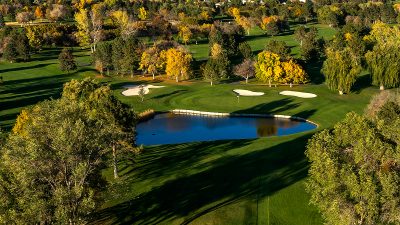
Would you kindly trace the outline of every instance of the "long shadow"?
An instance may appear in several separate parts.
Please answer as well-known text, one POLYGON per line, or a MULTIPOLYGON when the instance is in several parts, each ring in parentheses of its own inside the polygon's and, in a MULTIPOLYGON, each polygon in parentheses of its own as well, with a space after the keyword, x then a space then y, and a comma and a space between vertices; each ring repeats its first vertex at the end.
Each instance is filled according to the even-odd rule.
POLYGON ((31 66, 23 66, 6 69, 4 69, 0 70, 0 77, 2 73, 11 72, 19 71, 24 70, 35 69, 45 67, 54 63, 40 63, 42 64, 38 64, 31 66))
MULTIPOLYGON (((101 224, 105 223, 112 224, 156 224, 162 221, 167 222, 176 218, 186 217, 185 225, 199 217, 220 207, 242 199, 255 200, 268 196, 279 190, 300 180, 307 176, 308 163, 303 154, 305 145, 310 135, 306 135, 296 139, 270 147, 257 149, 243 155, 224 156, 215 160, 201 164, 195 158, 188 161, 198 164, 206 169, 194 174, 186 175, 183 170, 176 179, 170 180, 158 186, 127 201, 106 209, 102 210, 95 214, 92 223, 101 224)), ((169 164, 162 164, 166 159, 161 157, 142 167, 156 164, 168 171, 169 164)), ((203 146, 194 146, 187 152, 182 153, 186 158, 189 153, 195 153, 212 146, 203 146)), ((220 146, 221 149, 229 150, 228 145, 238 148, 239 141, 226 142, 226 146, 220 146)), ((179 158, 173 162, 179 164, 183 158, 179 158)), ((180 148, 175 155, 180 156, 180 148)), ((184 165, 180 165, 181 170, 185 169, 184 165)), ((146 173, 140 173, 140 176, 146 176, 146 173)))
POLYGON ((289 98, 284 98, 284 99, 272 101, 271 102, 259 104, 253 107, 247 109, 235 111, 234 113, 247 113, 266 114, 273 114, 292 109, 294 109, 300 106, 300 103, 293 103, 293 100, 289 98))
POLYGON ((359 76, 356 81, 352 88, 352 91, 358 94, 359 93, 364 89, 371 86, 372 80, 370 74, 366 74, 366 75, 359 76))
POLYGON ((187 90, 182 90, 182 89, 180 90, 176 90, 169 93, 167 93, 159 95, 152 97, 152 99, 160 99, 166 97, 175 95, 187 92, 187 90))
POLYGON ((302 63, 304 66, 310 79, 311 83, 318 84, 323 84, 321 83, 325 82, 325 78, 321 71, 323 64, 324 59, 321 59, 317 61, 309 62, 305 63, 305 62, 302 63))

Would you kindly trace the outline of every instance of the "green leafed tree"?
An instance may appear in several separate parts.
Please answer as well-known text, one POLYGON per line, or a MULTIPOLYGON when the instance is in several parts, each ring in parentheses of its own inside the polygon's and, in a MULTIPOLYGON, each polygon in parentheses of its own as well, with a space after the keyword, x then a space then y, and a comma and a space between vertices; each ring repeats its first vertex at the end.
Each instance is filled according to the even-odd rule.
POLYGON ((327 58, 324 63, 321 71, 325 75, 326 79, 326 83, 329 89, 338 91, 341 95, 344 93, 349 93, 353 84, 354 84, 356 80, 358 75, 361 71, 362 67, 360 62, 351 54, 351 50, 349 48, 345 48, 340 50, 327 49, 327 58))
POLYGON ((319 208, 328 224, 400 224, 400 188, 400 168, 400 150, 399 146, 400 118, 398 104, 396 109, 380 109, 387 111, 382 115, 395 114, 389 123, 384 121, 382 117, 374 121, 354 113, 349 113, 343 121, 335 125, 333 131, 325 130, 313 136, 307 147, 306 154, 311 164, 306 188, 311 195, 311 203, 319 208))
POLYGON ((70 48, 63 48, 58 58, 59 59, 60 69, 63 71, 67 71, 68 75, 69 73, 69 72, 76 69, 77 67, 73 54, 72 49, 70 48))
MULTIPOLYGON (((0 222, 10 224, 82 224, 87 222, 89 213, 94 211, 101 201, 98 194, 104 183, 101 174, 101 169, 105 167, 111 155, 116 156, 120 149, 131 149, 134 141, 134 127, 135 119, 132 112, 112 96, 108 86, 101 86, 90 80, 73 81, 65 85, 62 98, 57 100, 45 101, 27 110, 19 121, 18 129, 14 129, 5 142, 0 152, 0 222)), ((116 163, 116 157, 112 157, 114 162, 116 163)))

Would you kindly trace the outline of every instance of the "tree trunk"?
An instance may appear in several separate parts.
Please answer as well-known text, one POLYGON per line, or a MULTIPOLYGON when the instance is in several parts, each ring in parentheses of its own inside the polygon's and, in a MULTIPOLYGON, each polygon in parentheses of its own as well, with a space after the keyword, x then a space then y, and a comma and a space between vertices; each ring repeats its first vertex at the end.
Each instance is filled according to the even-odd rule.
POLYGON ((290 88, 294 87, 293 86, 292 82, 291 84, 290 82, 290 88))
POLYGON ((112 146, 113 160, 113 165, 114 179, 118 179, 119 178, 118 173, 117 163, 116 154, 116 149, 115 145, 112 146))
POLYGON ((248 82, 248 77, 249 79, 248 75, 245 79, 246 81, 246 85, 248 82))
POLYGON ((154 72, 152 73, 153 79, 154 81, 155 78, 155 73, 154 72))
POLYGON ((212 87, 213 85, 213 81, 211 79, 210 83, 212 87))
POLYGON ((131 70, 131 78, 133 78, 134 72, 133 74, 133 70, 131 70))
POLYGON ((176 78, 176 82, 179 82, 178 77, 179 76, 174 77, 176 78))
POLYGON ((272 87, 271 82, 271 80, 269 80, 269 87, 272 87))
POLYGON ((343 91, 339 90, 339 95, 343 95, 344 94, 343 91))
POLYGON ((384 85, 380 85, 380 89, 381 91, 385 90, 384 85))

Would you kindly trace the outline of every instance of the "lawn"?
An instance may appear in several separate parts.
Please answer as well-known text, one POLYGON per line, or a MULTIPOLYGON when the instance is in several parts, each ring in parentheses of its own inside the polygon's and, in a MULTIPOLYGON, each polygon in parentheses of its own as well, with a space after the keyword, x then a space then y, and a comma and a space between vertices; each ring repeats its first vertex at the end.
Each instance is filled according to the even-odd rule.
MULTIPOLYGON (((93 217, 93 224, 190 224, 322 224, 322 220, 316 209, 308 204, 309 198, 303 187, 308 167, 304 152, 307 141, 316 130, 283 137, 272 137, 248 140, 221 141, 145 147, 142 154, 136 157, 128 157, 120 162, 121 178, 115 182, 112 178, 112 170, 105 170, 104 174, 112 184, 103 194, 106 201, 93 217)), ((224 83, 212 86, 202 81, 190 81, 177 84, 172 81, 158 81, 154 83, 166 88, 152 89, 143 102, 137 97, 127 97, 120 95, 125 84, 136 84, 154 81, 135 78, 101 78, 101 82, 108 82, 119 99, 130 105, 138 112, 149 108, 159 111, 164 111, 178 108, 222 112, 239 112, 281 114, 298 116, 312 120, 320 125, 318 129, 329 128, 344 117, 347 112, 354 111, 361 113, 373 94, 378 92, 377 87, 367 87, 368 76, 364 74, 355 86, 354 92, 348 95, 340 96, 335 92, 329 91, 324 84, 312 84, 294 87, 291 90, 315 93, 319 97, 312 99, 304 99, 279 95, 280 91, 289 89, 289 87, 270 88, 253 82, 247 85, 239 83, 224 83), (231 91, 236 88, 263 91, 266 95, 259 97, 240 97, 238 103, 236 95, 231 91)), ((88 52, 75 49, 75 55, 80 66, 78 71, 69 75, 59 71, 57 57, 60 49, 46 49, 33 57, 30 63, 11 63, 0 62, 0 75, 6 80, 0 87, 0 126, 9 131, 21 109, 46 99, 59 97, 63 84, 71 79, 95 75, 93 68, 89 65, 90 59, 88 52)), ((259 30, 253 30, 247 38, 254 52, 261 51, 269 37, 265 37, 259 30)), ((197 61, 208 57, 208 44, 188 45, 197 61)), ((291 34, 273 37, 287 42, 293 49, 293 54, 299 56, 298 45, 291 34)), ((322 36, 329 38, 334 34, 334 30, 317 24, 322 36)), ((310 68, 309 72, 317 77, 320 68, 310 68)))

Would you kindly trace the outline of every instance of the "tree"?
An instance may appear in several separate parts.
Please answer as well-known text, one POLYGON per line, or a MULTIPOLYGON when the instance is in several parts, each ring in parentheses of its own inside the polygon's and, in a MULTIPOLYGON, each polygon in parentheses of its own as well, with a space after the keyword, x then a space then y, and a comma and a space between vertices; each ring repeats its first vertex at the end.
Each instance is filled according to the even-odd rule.
POLYGON ((306 73, 302 67, 293 61, 293 59, 290 59, 287 61, 282 62, 282 67, 284 71, 285 77, 284 75, 283 81, 290 84, 290 87, 292 87, 292 84, 297 84, 306 83, 308 80, 307 74, 306 73))
POLYGON ((75 35, 79 42, 80 46, 87 47, 85 46, 90 46, 92 54, 94 51, 93 46, 90 44, 92 44, 91 33, 92 28, 89 19, 88 11, 85 9, 81 9, 79 12, 75 13, 75 19, 78 30, 75 34, 75 35))
POLYGON ((98 69, 103 76, 104 69, 108 70, 107 71, 107 75, 109 75, 109 71, 113 64, 112 63, 112 44, 109 42, 100 42, 97 47, 96 51, 94 55, 96 68, 98 68, 98 69))
POLYGON ((329 89, 339 91, 340 96, 344 93, 349 93, 353 84, 354 84, 357 78, 357 75, 361 72, 362 68, 359 61, 354 57, 352 55, 350 49, 346 47, 345 49, 339 50, 327 49, 327 58, 324 63, 321 71, 325 75, 327 84, 329 89))
POLYGON ((333 27, 337 27, 341 22, 343 13, 337 6, 331 5, 326 5, 318 9, 317 13, 318 15, 318 21, 323 24, 326 24, 333 27))
POLYGON ((288 46, 287 46, 285 41, 273 40, 272 40, 268 42, 265 47, 265 50, 279 55, 285 59, 286 59, 290 58, 291 50, 292 49, 288 46))
POLYGON ((68 11, 66 7, 67 6, 65 6, 61 4, 53 4, 52 3, 51 8, 47 16, 49 20, 54 21, 58 21, 63 19, 68 15, 68 11))
POLYGON ((389 123, 380 120, 375 122, 354 113, 349 113, 343 121, 335 125, 333 131, 325 130, 313 136, 307 146, 306 155, 311 163, 309 171, 309 177, 306 184, 307 190, 311 195, 311 203, 317 206, 329 224, 400 224, 399 213, 400 201, 399 197, 400 173, 398 166, 400 162, 399 151, 400 115, 389 123))
POLYGON ((139 40, 134 37, 130 36, 131 37, 127 37, 124 41, 123 53, 123 57, 121 65, 123 70, 128 72, 132 75, 130 76, 133 77, 134 71, 138 68, 141 55, 142 55, 142 44, 139 40))
POLYGON ((176 82, 179 82, 180 79, 188 79, 191 73, 190 66, 190 64, 192 60, 192 56, 188 53, 186 53, 183 49, 173 48, 169 48, 165 53, 166 70, 165 70, 167 77, 175 78, 176 82))
POLYGON ((32 13, 28 12, 21 12, 16 15, 16 20, 17 22, 22 24, 27 23, 33 20, 33 16, 32 13))
POLYGON ((92 9, 90 13, 90 23, 92 29, 90 31, 90 35, 93 42, 93 50, 95 53, 97 43, 103 39, 104 34, 103 29, 105 13, 105 5, 102 3, 99 3, 92 5, 92 9))
POLYGON ((284 72, 280 65, 281 63, 279 55, 276 54, 271 52, 265 51, 263 51, 257 55, 257 61, 255 65, 256 75, 255 73, 256 78, 263 82, 268 82, 270 87, 271 87, 271 83, 274 81, 279 81, 283 75, 284 72))
POLYGON ((245 41, 246 42, 241 42, 238 47, 239 49, 239 51, 244 59, 250 58, 253 57, 253 53, 251 48, 249 44, 245 41))
POLYGON ((114 69, 117 73, 118 74, 122 71, 123 65, 122 67, 124 56, 124 49, 125 45, 124 41, 120 36, 112 41, 112 62, 114 69))
POLYGON ((12 63, 16 61, 18 56, 18 52, 17 52, 15 40, 11 39, 6 43, 5 42, 5 46, 3 51, 3 55, 4 59, 5 59, 12 63))
POLYGON ((382 90, 386 87, 395 87, 400 85, 400 75, 399 77, 400 69, 400 52, 399 54, 400 46, 399 48, 400 40, 400 28, 397 26, 392 27, 386 24, 377 22, 373 25, 369 36, 365 39, 375 45, 372 50, 367 52, 365 56, 368 66, 372 76, 372 82, 376 85, 380 85, 380 89, 382 90))
POLYGON ((318 30, 315 28, 305 29, 307 28, 300 26, 295 32, 295 36, 298 41, 300 41, 300 52, 303 59, 307 61, 318 60, 320 59, 324 43, 323 39, 318 37, 318 30))
POLYGON ((76 69, 77 67, 76 63, 73 56, 72 49, 70 48, 63 48, 63 49, 59 55, 58 60, 59 58, 60 68, 63 71, 67 71, 68 75, 69 73, 69 72, 76 69))
POLYGON ((248 83, 248 79, 254 77, 255 73, 255 65, 254 67, 255 62, 249 58, 247 58, 240 64, 235 66, 234 68, 234 72, 235 74, 244 78, 246 82, 246 84, 248 83))
POLYGON ((53 223, 62 224, 75 224, 87 222, 88 216, 100 203, 99 190, 104 184, 101 174, 101 170, 105 165, 107 156, 116 142, 128 144, 134 137, 131 132, 127 132, 132 128, 123 126, 124 122, 120 118, 132 119, 127 113, 121 103, 112 97, 110 87, 97 87, 86 80, 82 82, 75 81, 65 86, 62 99, 45 101, 28 110, 28 119, 24 121, 23 132, 10 134, 0 152, 0 178, 1 182, 0 193, 0 222, 22 224, 49 224, 53 223), (77 83, 82 84, 81 88, 77 88, 77 83), (75 88, 66 91, 70 86, 75 88))
POLYGON ((155 75, 158 71, 164 67, 164 61, 161 52, 160 53, 156 47, 151 47, 142 53, 141 59, 139 65, 139 69, 152 74, 153 78, 154 79, 155 79, 155 75))
POLYGON ((144 100, 145 92, 144 85, 140 85, 139 87, 139 91, 138 94, 141 99, 142 103, 144 100))
POLYGON ((144 7, 140 7, 139 10, 138 16, 140 20, 146 20, 147 18, 147 14, 148 14, 145 8, 144 7))
POLYGON ((121 34, 124 33, 124 32, 127 27, 129 23, 130 22, 128 13, 126 11, 118 10, 117 11, 113 11, 111 14, 111 17, 116 25, 117 25, 119 29, 121 34))
POLYGON ((179 32, 178 34, 184 44, 186 45, 187 43, 191 38, 193 34, 192 33, 189 27, 184 25, 185 26, 180 26, 179 28, 179 32))
POLYGON ((40 6, 38 6, 35 8, 35 12, 34 14, 37 20, 38 19, 42 19, 44 16, 44 14, 40 6))

